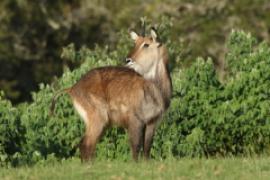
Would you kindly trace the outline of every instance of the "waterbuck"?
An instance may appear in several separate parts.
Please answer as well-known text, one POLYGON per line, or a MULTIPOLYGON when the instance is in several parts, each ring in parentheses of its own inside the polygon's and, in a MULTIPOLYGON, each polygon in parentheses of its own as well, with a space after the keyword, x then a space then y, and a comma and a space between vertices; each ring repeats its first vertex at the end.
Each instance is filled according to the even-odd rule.
MULTIPOLYGON (((147 160, 150 155, 150 151, 156 126, 165 110, 169 107, 172 89, 171 80, 168 68, 168 54, 165 46, 161 43, 157 41, 157 33, 152 29, 151 36, 147 37, 140 36, 133 32, 130 33, 131 37, 135 43, 135 47, 129 54, 126 59, 126 66, 121 67, 117 66, 102 67, 93 69, 86 74, 74 85, 70 88, 63 90, 69 94, 73 102, 75 108, 84 121, 86 128, 85 134, 81 141, 80 145, 81 159, 83 162, 93 158, 96 145, 106 127, 113 125, 119 126, 125 128, 129 136, 133 159, 137 162, 139 151, 143 146, 144 156, 147 160)), ((55 102, 57 95, 52 100, 52 112, 54 107, 55 102)))

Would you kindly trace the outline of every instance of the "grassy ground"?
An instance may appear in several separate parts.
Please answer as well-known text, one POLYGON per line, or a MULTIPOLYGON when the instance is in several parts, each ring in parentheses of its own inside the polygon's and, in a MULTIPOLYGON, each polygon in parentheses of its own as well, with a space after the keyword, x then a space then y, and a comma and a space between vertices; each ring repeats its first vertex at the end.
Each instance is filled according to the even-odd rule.
POLYGON ((81 164, 78 159, 68 160, 61 163, 47 163, 36 165, 32 167, 8 168, 0 168, 0 180, 26 179, 24 180, 47 179, 51 180, 56 179, 77 179, 75 180, 84 179, 110 179, 115 180, 128 179, 132 180, 133 179, 181 179, 185 180, 192 179, 235 179, 239 180, 258 179, 270 179, 270 157, 267 158, 239 158, 217 159, 182 159, 176 160, 174 159, 162 161, 155 161, 153 160, 148 162, 142 161, 138 163, 118 161, 102 161, 100 162, 96 160, 93 164, 81 164))

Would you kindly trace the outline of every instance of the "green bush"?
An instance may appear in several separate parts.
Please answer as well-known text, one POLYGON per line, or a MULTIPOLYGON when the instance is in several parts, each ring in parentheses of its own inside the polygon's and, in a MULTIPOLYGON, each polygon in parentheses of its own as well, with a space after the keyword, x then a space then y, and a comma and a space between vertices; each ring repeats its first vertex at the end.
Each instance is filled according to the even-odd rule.
POLYGON ((12 107, 11 103, 8 101, 4 99, 4 96, 2 92, 0 92, 0 166, 3 165, 7 165, 11 163, 16 163, 17 158, 16 158, 19 153, 21 152, 21 148, 24 141, 24 136, 25 130, 21 123, 20 118, 20 113, 17 108, 12 107))
POLYGON ((270 75, 270 49, 264 42, 256 46, 256 40, 249 34, 233 31, 227 44, 228 52, 225 59, 227 63, 229 71, 226 84, 219 83, 211 61, 204 61, 200 59, 189 68, 180 73, 179 78, 179 82, 175 83, 175 98, 179 98, 177 103, 171 107, 172 113, 172 117, 168 116, 168 120, 173 119, 173 123, 177 124, 171 128, 177 128, 178 136, 178 142, 172 145, 173 155, 192 155, 196 156, 201 155, 235 155, 260 154, 269 152, 270 122, 269 113, 270 93, 269 95, 270 75))
MULTIPOLYGON (((227 43, 228 51, 225 58, 228 71, 225 84, 219 83, 211 58, 206 60, 199 58, 188 68, 179 70, 178 62, 181 57, 181 46, 166 38, 170 36, 170 24, 166 23, 161 29, 161 35, 168 47, 172 60, 173 96, 169 110, 165 115, 156 133, 151 154, 156 159, 171 157, 198 156, 252 155, 256 154, 269 153, 270 133, 270 120, 269 116, 270 94, 269 86, 270 82, 270 47, 264 43, 259 44, 252 36, 240 31, 233 31, 227 43)), ((117 46, 117 50, 111 51, 107 48, 101 48, 97 47, 92 51, 84 47, 75 52, 73 44, 63 49, 62 58, 83 63, 80 67, 72 71, 67 68, 61 78, 56 80, 50 85, 41 84, 39 92, 33 93, 33 102, 15 107, 1 97, 0 102, 0 164, 6 164, 11 163, 12 165, 29 164, 37 162, 41 160, 54 158, 61 159, 78 155, 77 146, 84 132, 84 125, 72 106, 70 98, 66 95, 58 98, 55 110, 55 114, 52 118, 48 114, 50 103, 53 95, 59 90, 73 85, 81 76, 94 67, 121 64, 121 60, 128 52, 132 44, 127 35, 123 35, 117 46)), ((112 128, 107 131, 97 147, 97 159, 120 159, 125 160, 130 159, 130 152, 126 133, 120 128, 112 128)))

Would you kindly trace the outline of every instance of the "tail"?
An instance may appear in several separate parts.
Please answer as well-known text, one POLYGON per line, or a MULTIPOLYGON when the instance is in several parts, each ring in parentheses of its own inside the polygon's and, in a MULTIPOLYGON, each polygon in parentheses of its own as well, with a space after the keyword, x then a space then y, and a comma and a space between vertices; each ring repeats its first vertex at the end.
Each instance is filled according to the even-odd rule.
POLYGON ((55 104, 58 97, 64 93, 69 93, 70 89, 71 88, 66 88, 68 89, 63 89, 57 92, 53 97, 50 108, 49 115, 52 116, 54 115, 55 104))

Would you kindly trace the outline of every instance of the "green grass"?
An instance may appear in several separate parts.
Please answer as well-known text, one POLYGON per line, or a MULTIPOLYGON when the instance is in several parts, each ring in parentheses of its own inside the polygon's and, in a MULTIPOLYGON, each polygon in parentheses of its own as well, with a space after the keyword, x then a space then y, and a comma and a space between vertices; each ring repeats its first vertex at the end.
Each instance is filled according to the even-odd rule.
POLYGON ((56 179, 77 179, 75 180, 84 179, 110 179, 114 180, 129 179, 181 179, 185 180, 192 179, 235 179, 239 180, 258 179, 269 179, 270 175, 270 157, 265 158, 237 158, 203 159, 178 159, 180 160, 173 159, 162 161, 151 160, 147 162, 143 161, 137 163, 133 162, 113 161, 99 161, 97 160, 93 163, 85 164, 81 164, 78 159, 67 160, 62 162, 47 162, 30 167, 10 168, 0 168, 0 180, 25 179, 29 180, 40 179, 47 179, 51 180, 56 179))

